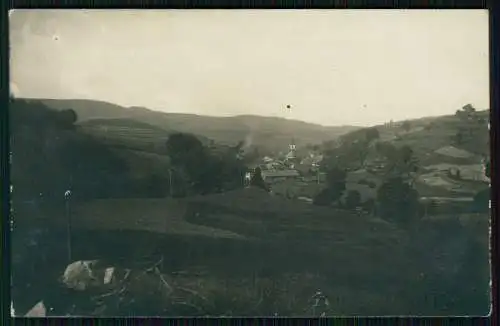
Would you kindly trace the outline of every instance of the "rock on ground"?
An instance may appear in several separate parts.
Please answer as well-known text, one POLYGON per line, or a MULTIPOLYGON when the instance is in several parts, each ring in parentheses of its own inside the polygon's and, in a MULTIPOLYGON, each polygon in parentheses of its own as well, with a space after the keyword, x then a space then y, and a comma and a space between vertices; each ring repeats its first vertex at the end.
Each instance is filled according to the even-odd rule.
POLYGON ((101 280, 98 280, 93 270, 93 268, 98 261, 77 261, 68 265, 62 277, 62 282, 69 288, 77 290, 82 291, 88 288, 90 286, 95 285, 101 280))

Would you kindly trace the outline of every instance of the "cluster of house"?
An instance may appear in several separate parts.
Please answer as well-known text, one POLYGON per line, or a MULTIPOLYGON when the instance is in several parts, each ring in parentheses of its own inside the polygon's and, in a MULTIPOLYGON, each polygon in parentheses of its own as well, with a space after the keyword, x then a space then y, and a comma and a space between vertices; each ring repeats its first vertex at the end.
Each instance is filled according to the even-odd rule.
POLYGON ((245 178, 246 185, 249 185, 251 179, 257 168, 259 168, 263 179, 269 186, 286 180, 302 180, 308 176, 317 172, 319 177, 319 165, 323 157, 314 153, 310 153, 305 157, 301 158, 297 157, 294 145, 290 145, 290 149, 288 153, 281 158, 273 158, 266 156, 260 161, 250 166, 245 178))

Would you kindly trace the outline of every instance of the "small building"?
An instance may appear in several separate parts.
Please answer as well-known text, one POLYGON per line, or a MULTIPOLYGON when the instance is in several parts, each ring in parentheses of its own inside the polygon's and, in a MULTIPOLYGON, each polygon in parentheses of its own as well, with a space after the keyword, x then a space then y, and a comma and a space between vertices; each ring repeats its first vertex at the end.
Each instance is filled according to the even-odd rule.
POLYGON ((300 174, 297 170, 289 169, 287 170, 263 170, 262 172, 262 176, 263 180, 267 183, 272 183, 283 180, 296 179, 300 178, 300 174))

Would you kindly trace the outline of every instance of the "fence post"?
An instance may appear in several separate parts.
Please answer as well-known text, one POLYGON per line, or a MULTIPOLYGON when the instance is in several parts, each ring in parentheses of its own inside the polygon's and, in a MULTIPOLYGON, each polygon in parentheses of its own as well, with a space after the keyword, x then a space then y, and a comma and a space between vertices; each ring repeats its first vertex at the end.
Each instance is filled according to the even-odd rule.
POLYGON ((67 245, 68 263, 72 263, 72 229, 70 204, 71 192, 70 190, 67 190, 64 195, 65 199, 66 218, 67 220, 67 245))

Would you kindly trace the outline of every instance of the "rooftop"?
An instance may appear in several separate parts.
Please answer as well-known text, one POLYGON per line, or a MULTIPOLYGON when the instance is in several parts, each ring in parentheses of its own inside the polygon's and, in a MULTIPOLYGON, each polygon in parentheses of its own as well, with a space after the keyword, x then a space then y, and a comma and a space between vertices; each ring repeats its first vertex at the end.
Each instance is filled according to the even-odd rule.
POLYGON ((262 172, 262 176, 263 178, 276 177, 298 177, 299 175, 298 171, 294 170, 265 170, 263 171, 262 172))

